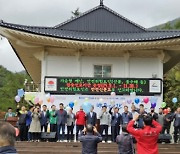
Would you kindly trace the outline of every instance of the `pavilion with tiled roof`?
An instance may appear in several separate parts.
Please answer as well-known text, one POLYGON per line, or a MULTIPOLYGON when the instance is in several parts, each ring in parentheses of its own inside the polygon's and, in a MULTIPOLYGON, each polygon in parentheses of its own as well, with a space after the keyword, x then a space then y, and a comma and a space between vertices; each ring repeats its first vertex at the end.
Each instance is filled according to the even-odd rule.
MULTIPOLYGON (((145 72, 146 76, 143 77, 151 77, 154 72, 157 76, 157 77, 162 79, 164 74, 180 61, 180 31, 176 30, 158 30, 158 31, 146 29, 122 16, 106 6, 101 1, 100 5, 76 17, 53 27, 30 26, 10 23, 0 20, 0 34, 7 38, 14 51, 35 83, 44 83, 44 76, 76 76, 87 77, 85 76, 93 77, 93 73, 91 71, 91 75, 85 74, 88 72, 82 72, 89 68, 83 68, 85 65, 82 57, 117 57, 124 59, 122 74, 119 76, 115 73, 116 69, 112 72, 112 77, 136 77, 137 74, 131 73, 131 66, 134 67, 134 63, 130 64, 129 61, 134 58, 138 58, 142 59, 146 58, 158 60, 157 70, 153 71, 156 66, 153 67, 151 72, 145 72), (53 72, 52 67, 48 65, 54 60, 52 59, 47 62, 48 56, 67 57, 74 57, 77 61, 76 71, 75 74, 62 73, 53 72)), ((74 64, 68 67, 64 62, 64 67, 72 68, 74 64)), ((146 65, 150 68, 149 64, 146 65)), ((147 67, 143 70, 146 71, 147 67)), ((142 64, 138 65, 142 67, 142 64)), ((43 84, 41 88, 44 88, 43 84)))

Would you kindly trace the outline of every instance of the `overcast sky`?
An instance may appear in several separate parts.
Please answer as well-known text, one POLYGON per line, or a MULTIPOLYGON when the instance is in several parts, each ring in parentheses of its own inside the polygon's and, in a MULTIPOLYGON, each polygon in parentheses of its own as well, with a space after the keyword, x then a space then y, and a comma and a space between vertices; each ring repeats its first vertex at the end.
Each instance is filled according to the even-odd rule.
MULTIPOLYGON (((78 6, 80 8, 80 12, 84 12, 98 5, 100 0, 0 0, 0 20, 4 20, 6 22, 21 24, 29 25, 44 26, 53 26, 65 21, 72 16, 71 11, 75 10, 78 6)), ((180 17, 180 0, 104 0, 104 4, 113 10, 117 12, 123 16, 133 21, 146 28, 148 28, 156 25, 161 24, 174 19, 180 17)), ((8 40, 2 39, 0 42, 0 65, 4 66, 8 69, 14 72, 24 70, 21 64, 18 60, 7 41, 8 40)))

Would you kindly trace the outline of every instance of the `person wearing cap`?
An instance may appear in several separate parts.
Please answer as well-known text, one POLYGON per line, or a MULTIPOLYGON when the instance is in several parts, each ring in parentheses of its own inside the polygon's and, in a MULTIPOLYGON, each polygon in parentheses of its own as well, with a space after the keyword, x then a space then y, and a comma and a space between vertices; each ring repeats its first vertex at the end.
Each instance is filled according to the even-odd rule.
POLYGON ((157 121, 158 121, 158 113, 155 112, 153 107, 151 107, 150 109, 151 111, 147 114, 150 115, 151 115, 154 120, 157 121))
POLYGON ((111 140, 112 142, 116 142, 116 138, 118 134, 119 135, 120 130, 120 126, 122 123, 122 118, 120 113, 119 112, 119 108, 117 107, 111 107, 109 111, 109 112, 111 116, 111 140), (113 113, 112 111, 113 108, 113 113))
POLYGON ((105 106, 102 106, 102 109, 100 113, 99 112, 100 127, 100 133, 102 136, 104 130, 105 132, 105 138, 104 139, 106 143, 108 139, 108 128, 111 122, 111 115, 110 115, 108 111, 107 113, 107 106, 103 105, 105 106))

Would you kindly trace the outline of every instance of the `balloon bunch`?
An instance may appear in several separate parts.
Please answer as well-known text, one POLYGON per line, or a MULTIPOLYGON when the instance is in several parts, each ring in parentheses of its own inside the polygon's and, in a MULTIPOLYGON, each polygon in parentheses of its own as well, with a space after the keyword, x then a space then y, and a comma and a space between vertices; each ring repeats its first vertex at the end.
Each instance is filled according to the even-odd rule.
POLYGON ((84 104, 83 102, 82 107, 85 113, 91 112, 90 111, 92 107, 91 103, 89 103, 87 98, 86 97, 84 104))
POLYGON ((23 89, 18 89, 17 91, 17 95, 15 96, 15 100, 17 103, 20 102, 21 98, 23 97, 25 93, 23 89))
POLYGON ((54 103, 55 99, 55 98, 52 94, 51 96, 49 92, 47 95, 46 93, 46 99, 48 103, 54 103))

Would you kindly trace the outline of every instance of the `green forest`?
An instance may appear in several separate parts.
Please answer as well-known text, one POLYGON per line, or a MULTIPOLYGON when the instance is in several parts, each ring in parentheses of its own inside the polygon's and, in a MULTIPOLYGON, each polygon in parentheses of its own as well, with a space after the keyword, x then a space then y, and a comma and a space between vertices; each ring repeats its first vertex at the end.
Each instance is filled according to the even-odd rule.
MULTIPOLYGON (((27 80, 31 81, 31 79, 28 74, 24 71, 16 73, 11 72, 2 66, 0 66, 0 111, 6 111, 8 107, 11 107, 15 109, 17 104, 16 103, 14 99, 17 94, 17 90, 21 88, 24 88, 24 83, 25 79, 29 79, 27 80)), ((180 106, 180 63, 179 63, 167 73, 164 76, 163 85, 164 83, 164 89, 163 87, 164 93, 164 100, 167 104, 167 106, 171 106, 174 109, 178 107, 176 106, 180 106), (176 97, 178 98, 178 102, 174 104, 172 101, 172 97, 173 98, 176 97)), ((160 26, 160 27, 157 26, 154 28, 159 29, 180 29, 180 20, 178 20, 173 24, 169 22, 160 26)))

